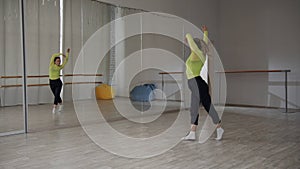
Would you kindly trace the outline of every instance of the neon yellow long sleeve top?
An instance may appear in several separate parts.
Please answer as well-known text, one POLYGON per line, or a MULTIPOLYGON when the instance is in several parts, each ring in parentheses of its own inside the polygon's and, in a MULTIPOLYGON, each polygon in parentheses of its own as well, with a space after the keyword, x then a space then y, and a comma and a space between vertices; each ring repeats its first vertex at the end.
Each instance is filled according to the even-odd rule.
MULTIPOLYGON (((203 67, 204 63, 206 60, 206 56, 204 56, 203 52, 199 49, 197 45, 194 41, 192 36, 189 33, 185 35, 188 42, 189 46, 191 50, 191 53, 186 62, 186 74, 188 79, 191 79, 195 77, 200 75, 200 72, 203 67)), ((204 31, 204 34, 203 39, 206 44, 208 43, 208 31, 204 31)))
POLYGON ((50 60, 49 69, 49 79, 54 80, 58 79, 60 76, 60 70, 63 69, 67 62, 69 57, 69 53, 66 53, 66 56, 64 60, 62 65, 57 66, 54 62, 55 57, 57 57, 64 54, 60 53, 56 53, 54 54, 53 54, 50 60))

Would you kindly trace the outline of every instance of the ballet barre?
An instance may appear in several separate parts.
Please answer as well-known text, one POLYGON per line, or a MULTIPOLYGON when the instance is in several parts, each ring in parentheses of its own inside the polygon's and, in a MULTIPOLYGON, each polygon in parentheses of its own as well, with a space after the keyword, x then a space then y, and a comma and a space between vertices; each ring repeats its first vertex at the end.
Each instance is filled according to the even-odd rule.
POLYGON ((162 77, 161 83, 162 85, 162 96, 163 98, 164 84, 164 75, 171 74, 183 74, 183 72, 159 72, 159 75, 163 76, 162 77))
POLYGON ((234 70, 219 72, 215 72, 218 73, 232 74, 235 73, 279 73, 283 72, 285 75, 285 113, 288 113, 288 87, 287 83, 288 79, 287 81, 288 72, 292 72, 291 71, 290 69, 286 69, 282 70, 234 70))
POLYGON ((183 74, 183 72, 159 72, 159 75, 163 76, 162 77, 162 82, 161 80, 162 86, 162 91, 164 91, 164 75, 169 74, 183 74))
MULTIPOLYGON (((64 75, 60 75, 61 77, 65 77, 82 76, 95 76, 99 77, 104 75, 100 74, 66 74, 64 75)), ((96 82, 67 82, 63 83, 66 85, 75 84, 93 84, 95 83, 100 84, 103 82, 99 81, 94 81, 96 82)), ((22 84, 4 85, 2 85, 2 80, 1 81, 0 88, 5 88, 18 87, 22 87, 22 84)), ((14 79, 22 78, 22 76, 0 76, 0 79, 14 79)), ((48 75, 30 75, 26 77, 29 78, 45 78, 50 76, 48 75)), ((44 86, 48 86, 50 84, 46 83, 42 83, 44 84, 27 84, 28 87, 44 86)))

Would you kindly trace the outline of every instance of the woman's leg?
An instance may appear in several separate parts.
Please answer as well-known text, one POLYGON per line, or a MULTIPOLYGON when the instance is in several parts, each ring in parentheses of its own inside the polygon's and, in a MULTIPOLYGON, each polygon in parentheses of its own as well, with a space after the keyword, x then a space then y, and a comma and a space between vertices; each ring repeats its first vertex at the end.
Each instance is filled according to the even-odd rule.
POLYGON ((212 118, 213 122, 213 123, 217 125, 217 136, 216 140, 221 140, 223 135, 224 131, 221 127, 221 121, 215 108, 211 102, 211 96, 210 96, 207 83, 200 77, 197 81, 199 87, 200 93, 200 99, 205 109, 208 113, 211 118, 212 118))
POLYGON ((197 127, 198 123, 199 113, 200 99, 198 86, 196 81, 194 77, 193 79, 188 80, 188 86, 191 92, 191 104, 190 109, 191 123, 192 125, 196 125, 197 127))
POLYGON ((62 83, 60 79, 58 79, 56 83, 55 94, 55 101, 56 105, 59 104, 63 103, 62 102, 62 100, 60 96, 61 91, 62 87, 62 83))
POLYGON ((199 110, 200 100, 199 91, 198 89, 196 80, 194 78, 189 80, 188 79, 188 84, 189 88, 191 91, 191 104, 190 108, 191 126, 191 130, 188 134, 188 135, 183 138, 183 140, 195 140, 195 133, 197 128, 199 115, 199 110))
POLYGON ((56 80, 49 80, 50 86, 50 88, 54 96, 54 101, 52 111, 53 114, 56 113, 56 109, 58 102, 57 104, 56 97, 56 91, 57 85, 56 80))
POLYGON ((59 78, 58 85, 56 93, 56 96, 58 104, 58 111, 62 111, 63 109, 62 100, 60 96, 61 91, 63 83, 62 85, 62 83, 60 79, 59 78))
POLYGON ((62 103, 62 101, 60 97, 61 87, 62 89, 62 83, 60 79, 56 79, 58 80, 50 80, 50 87, 52 92, 54 96, 54 100, 52 112, 55 113, 56 113, 56 111, 57 105, 62 103))
MULTIPOLYGON (((55 96, 56 86, 55 82, 53 80, 49 80, 50 86, 50 88, 54 96, 55 96)), ((55 98, 54 100, 54 105, 55 103, 55 98)))
POLYGON ((212 103, 211 105, 211 96, 210 96, 207 83, 201 78, 200 77, 197 81, 199 88, 200 94, 200 99, 202 103, 202 104, 209 115, 212 119, 214 123, 215 124, 219 125, 221 122, 220 118, 219 118, 218 114, 213 105, 212 103))

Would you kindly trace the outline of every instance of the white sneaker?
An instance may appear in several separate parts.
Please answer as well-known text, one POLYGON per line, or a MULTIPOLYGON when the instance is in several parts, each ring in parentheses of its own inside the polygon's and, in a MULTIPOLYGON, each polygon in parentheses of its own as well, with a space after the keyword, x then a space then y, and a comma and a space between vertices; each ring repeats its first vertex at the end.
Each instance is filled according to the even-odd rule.
POLYGON ((53 107, 52 112, 54 115, 56 113, 56 109, 57 108, 53 107))
POLYGON ((223 130, 220 126, 220 128, 217 128, 217 137, 214 139, 218 141, 221 140, 224 132, 224 128, 223 130))
POLYGON ((196 136, 194 135, 196 135, 194 131, 190 131, 186 136, 182 138, 182 140, 187 141, 195 141, 196 140, 196 136))
POLYGON ((63 105, 59 105, 59 109, 58 110, 59 112, 63 111, 63 105))

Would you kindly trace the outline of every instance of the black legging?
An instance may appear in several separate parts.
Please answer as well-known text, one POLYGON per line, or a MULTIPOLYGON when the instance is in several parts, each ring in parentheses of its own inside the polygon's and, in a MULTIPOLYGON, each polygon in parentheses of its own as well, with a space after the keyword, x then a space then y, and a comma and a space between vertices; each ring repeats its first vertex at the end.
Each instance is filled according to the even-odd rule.
POLYGON ((61 100, 60 94, 62 87, 62 81, 60 79, 52 80, 50 79, 49 81, 51 90, 54 95, 55 99, 54 97, 54 105, 57 105, 58 103, 62 103, 62 98, 61 100))
POLYGON ((212 119, 215 125, 221 122, 217 113, 214 107, 211 103, 211 97, 209 94, 208 86, 206 82, 199 76, 196 77, 188 80, 188 84, 189 88, 191 91, 191 105, 190 109, 191 119, 191 124, 198 125, 199 112, 199 107, 201 103, 212 119))

